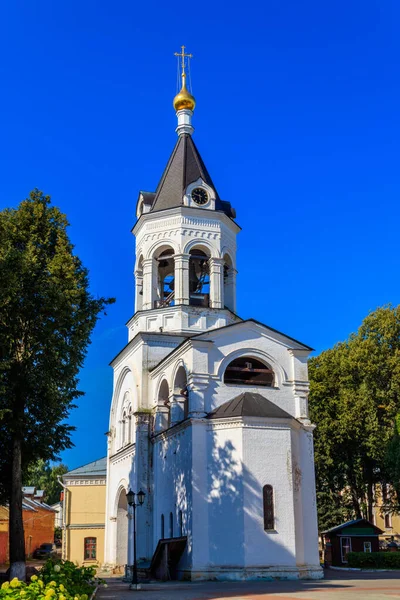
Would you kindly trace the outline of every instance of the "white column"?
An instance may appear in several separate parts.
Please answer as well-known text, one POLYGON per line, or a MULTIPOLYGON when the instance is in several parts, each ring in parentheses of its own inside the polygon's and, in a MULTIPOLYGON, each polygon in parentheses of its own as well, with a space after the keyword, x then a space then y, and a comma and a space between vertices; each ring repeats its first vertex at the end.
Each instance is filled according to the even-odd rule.
POLYGON ((224 260, 221 258, 216 258, 212 257, 209 259, 210 271, 210 308, 224 308, 224 293, 223 295, 224 287, 223 277, 224 267, 224 260))
POLYGON ((182 394, 175 393, 170 396, 170 425, 172 426, 182 421, 185 417, 185 407, 186 397, 182 394))
POLYGON ((201 418, 207 415, 205 408, 206 405, 205 398, 206 391, 209 385, 208 376, 204 376, 191 374, 189 377, 187 389, 189 390, 189 396, 188 400, 189 404, 188 408, 189 412, 189 418, 201 418))
POLYGON ((147 310, 153 308, 154 300, 155 298, 153 281, 154 277, 153 272, 155 268, 154 261, 152 258, 143 260, 143 290, 142 309, 147 310))
POLYGON ((182 109, 176 112, 178 120, 178 125, 176 131, 179 136, 183 134, 187 134, 192 135, 194 129, 191 123, 191 121, 193 114, 192 110, 186 109, 182 109))
POLYGON ((137 559, 151 559, 152 552, 150 522, 151 524, 151 508, 152 498, 150 494, 150 483, 149 479, 150 475, 149 462, 149 425, 150 415, 146 413, 140 413, 138 412, 134 414, 135 420, 135 446, 136 486, 134 490, 136 493, 142 489, 146 494, 144 502, 142 506, 138 506, 136 510, 137 534, 137 559))
POLYGON ((189 266, 190 254, 175 254, 174 258, 175 264, 174 262, 175 294, 175 305, 183 304, 188 305, 189 303, 189 266))

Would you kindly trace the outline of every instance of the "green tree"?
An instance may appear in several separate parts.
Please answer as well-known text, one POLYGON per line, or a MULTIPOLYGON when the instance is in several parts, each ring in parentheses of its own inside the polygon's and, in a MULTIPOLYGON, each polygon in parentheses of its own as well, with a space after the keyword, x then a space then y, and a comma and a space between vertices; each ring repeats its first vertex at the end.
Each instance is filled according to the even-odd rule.
POLYGON ((336 524, 342 518, 365 517, 372 521, 375 484, 381 482, 394 483, 394 471, 389 469, 388 454, 390 448, 394 447, 395 423, 397 414, 400 410, 400 307, 384 306, 369 314, 364 320, 357 333, 351 335, 348 340, 310 360, 309 366, 310 384, 310 416, 317 425, 315 433, 315 450, 317 490, 319 505, 319 520, 321 529, 336 524))
POLYGON ((100 314, 114 299, 94 298, 89 291, 88 273, 75 253, 67 234, 68 219, 39 190, 35 190, 16 208, 0 212, 0 437, 2 444, 0 455, 0 496, 10 504, 10 549, 11 577, 25 578, 25 561, 22 513, 22 492, 23 476, 31 465, 40 459, 47 461, 56 459, 59 452, 72 446, 70 435, 73 428, 66 422, 69 412, 83 392, 78 390, 78 373, 83 364, 92 331, 100 314))
POLYGON ((57 478, 68 472, 68 467, 63 464, 58 464, 51 466, 49 462, 39 459, 37 462, 30 466, 24 478, 24 485, 29 486, 34 486, 45 491, 46 504, 53 504, 59 501, 62 488, 57 478))

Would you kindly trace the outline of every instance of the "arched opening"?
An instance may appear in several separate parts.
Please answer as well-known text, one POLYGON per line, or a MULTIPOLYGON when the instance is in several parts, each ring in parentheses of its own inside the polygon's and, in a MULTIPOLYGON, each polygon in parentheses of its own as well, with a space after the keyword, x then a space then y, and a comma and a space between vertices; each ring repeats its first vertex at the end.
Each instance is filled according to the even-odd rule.
POLYGON ((182 510, 179 510, 179 536, 182 537, 183 535, 183 515, 182 510))
POLYGON ((165 538, 165 531, 164 516, 165 515, 161 514, 161 525, 160 538, 163 539, 165 538))
POLYGON ((209 306, 210 290, 210 279, 209 256, 206 252, 198 248, 190 249, 189 270, 189 301, 190 305, 207 307, 209 306))
POLYGON ((171 538, 175 537, 173 535, 173 514, 171 511, 169 519, 169 537, 171 538))
POLYGON ((137 267, 135 271, 135 311, 139 311, 143 309, 143 258, 141 255, 137 263, 137 267))
POLYGON ((187 376, 186 371, 184 367, 180 366, 176 373, 174 384, 174 395, 177 402, 178 402, 182 420, 187 418, 189 410, 188 403, 188 399, 187 376))
POLYGON ((117 534, 116 538, 117 548, 116 558, 118 566, 127 564, 128 536, 128 509, 125 489, 121 489, 118 500, 117 515, 117 534))
POLYGON ((131 408, 129 408, 128 419, 128 437, 127 441, 130 445, 132 442, 132 412, 131 408))
POLYGON ((127 416, 125 410, 123 413, 121 425, 121 447, 123 447, 126 443, 127 423, 127 416))
POLYGON ((169 247, 156 256, 157 274, 157 298, 155 308, 161 308, 174 305, 175 287, 174 260, 174 253, 173 249, 169 247))
POLYGON ((234 360, 227 366, 224 375, 224 383, 229 384, 272 387, 274 384, 274 373, 270 366, 252 357, 243 356, 234 360))
POLYGON ((231 259, 229 255, 225 253, 224 258, 223 276, 224 286, 224 306, 234 312, 235 310, 235 272, 233 268, 233 264, 231 259))
POLYGON ((161 409, 161 413, 164 414, 163 420, 164 418, 162 429, 166 428, 170 426, 170 414, 169 391, 169 387, 168 383, 166 379, 164 379, 161 384, 159 389, 158 398, 158 405, 161 409))

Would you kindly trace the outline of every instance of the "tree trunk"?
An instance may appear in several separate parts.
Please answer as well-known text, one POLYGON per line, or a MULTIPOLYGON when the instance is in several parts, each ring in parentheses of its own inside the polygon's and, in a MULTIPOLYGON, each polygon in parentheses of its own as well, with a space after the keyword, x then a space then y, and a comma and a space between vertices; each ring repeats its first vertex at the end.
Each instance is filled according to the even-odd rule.
POLYGON ((373 521, 373 505, 374 501, 373 494, 373 476, 372 469, 371 465, 368 466, 367 475, 367 518, 370 523, 374 522, 373 521))
POLYGON ((10 558, 10 579, 16 577, 20 580, 25 581, 26 577, 25 552, 24 530, 23 525, 22 502, 22 479, 21 456, 21 440, 16 434, 13 439, 12 456, 12 464, 11 487, 9 513, 9 536, 10 558))

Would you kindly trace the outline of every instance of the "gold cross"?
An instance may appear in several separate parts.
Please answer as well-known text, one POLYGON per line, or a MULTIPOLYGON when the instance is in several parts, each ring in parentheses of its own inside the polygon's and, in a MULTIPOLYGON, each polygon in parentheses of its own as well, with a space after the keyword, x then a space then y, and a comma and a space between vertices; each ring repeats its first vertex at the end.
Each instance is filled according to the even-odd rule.
POLYGON ((176 53, 175 51, 174 55, 178 57, 181 57, 182 75, 182 76, 185 75, 185 58, 191 58, 194 56, 191 54, 186 54, 185 51, 185 47, 183 44, 181 47, 181 53, 176 53))

